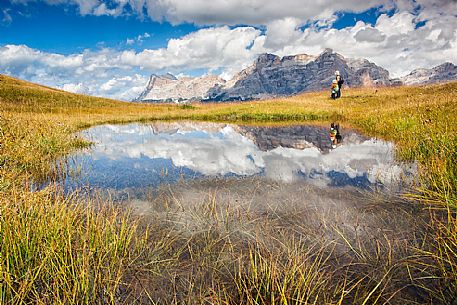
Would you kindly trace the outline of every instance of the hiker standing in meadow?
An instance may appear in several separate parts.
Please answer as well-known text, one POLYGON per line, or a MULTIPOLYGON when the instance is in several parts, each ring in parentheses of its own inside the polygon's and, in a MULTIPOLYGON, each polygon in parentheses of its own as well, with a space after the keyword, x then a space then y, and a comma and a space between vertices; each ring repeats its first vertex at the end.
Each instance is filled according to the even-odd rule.
POLYGON ((341 89, 344 82, 344 81, 341 76, 339 71, 337 71, 339 70, 335 71, 335 75, 336 79, 335 79, 337 83, 338 87, 338 89, 337 93, 336 98, 340 98, 341 96, 341 89))
POLYGON ((331 91, 331 97, 332 99, 336 99, 338 97, 338 93, 339 89, 338 87, 337 80, 333 80, 332 82, 331 91))

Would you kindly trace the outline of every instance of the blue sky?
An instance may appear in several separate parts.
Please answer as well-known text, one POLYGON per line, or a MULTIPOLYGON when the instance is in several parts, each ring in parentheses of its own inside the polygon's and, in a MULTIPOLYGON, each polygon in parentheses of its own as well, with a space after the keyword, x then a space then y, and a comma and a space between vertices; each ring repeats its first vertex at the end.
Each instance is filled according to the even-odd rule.
POLYGON ((5 44, 25 44, 33 48, 49 52, 55 52, 63 54, 69 54, 87 49, 95 49, 103 47, 120 48, 132 47, 138 50, 145 48, 156 48, 165 47, 169 38, 177 38, 196 30, 196 26, 187 23, 174 26, 167 22, 155 22, 148 18, 140 19, 137 15, 113 16, 80 15, 77 7, 73 5, 49 5, 43 2, 33 2, 26 5, 20 3, 14 4, 9 2, 2 6, 2 10, 7 10, 12 19, 9 23, 4 22, 0 28, 0 43, 5 44), (136 44, 129 46, 125 44, 127 39, 131 39, 148 32, 151 36, 140 45, 136 44))
MULTIPOLYGON (((79 14, 77 5, 49 5, 44 2, 32 2, 27 4, 8 2, 2 5, 2 10, 6 11, 11 18, 9 22, 4 21, 0 29, 1 44, 25 44, 32 48, 48 52, 55 52, 63 54, 69 54, 82 51, 86 49, 96 49, 106 47, 122 49, 134 49, 139 51, 145 48, 162 48, 166 46, 169 39, 180 37, 205 27, 186 22, 182 24, 173 25, 166 21, 160 22, 154 21, 149 18, 141 17, 132 12, 128 14, 116 17, 104 15, 100 16, 79 14), (150 37, 143 39, 141 44, 137 43, 129 45, 126 44, 127 39, 133 39, 148 32, 150 37)), ((381 7, 375 7, 359 13, 349 12, 337 12, 338 18, 332 27, 338 29, 352 26, 358 21, 363 21, 370 24, 374 24, 381 13, 381 7)), ((265 26, 257 25, 260 30, 265 26)), ((308 23, 301 28, 309 27, 308 23)))
POLYGON ((176 75, 196 76, 207 73, 217 74, 227 79, 241 69, 249 65, 259 54, 267 52, 282 56, 301 53, 317 55, 327 47, 347 57, 368 59, 388 69, 392 76, 401 76, 415 68, 432 66, 448 61, 457 63, 457 1, 433 0, 373 0, 361 1, 339 0, 285 0, 281 2, 265 0, 187 0, 0 0, 0 72, 17 77, 70 91, 128 100, 138 95, 144 87, 150 74, 170 72, 176 75))

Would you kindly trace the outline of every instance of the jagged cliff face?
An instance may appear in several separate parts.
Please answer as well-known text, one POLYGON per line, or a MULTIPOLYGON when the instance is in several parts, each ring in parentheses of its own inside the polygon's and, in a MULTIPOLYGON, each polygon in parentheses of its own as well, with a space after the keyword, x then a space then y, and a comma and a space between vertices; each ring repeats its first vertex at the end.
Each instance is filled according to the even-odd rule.
POLYGON ((401 79, 402 82, 407 85, 427 84, 445 81, 456 80, 457 78, 457 66, 448 62, 430 69, 418 69, 414 70, 409 74, 402 78, 401 79))
POLYGON ((354 87, 387 86, 406 84, 422 84, 457 79, 457 67, 449 62, 432 69, 418 69, 401 79, 391 79, 387 70, 365 59, 349 59, 328 49, 318 56, 313 56, 304 54, 281 57, 271 54, 263 54, 249 67, 241 71, 230 80, 226 81, 216 76, 205 76, 194 78, 177 78, 170 74, 162 75, 152 75, 144 92, 138 97, 137 101, 150 102, 173 102, 185 100, 212 101, 222 101, 245 100, 279 96, 285 96, 303 92, 329 89, 334 76, 334 72, 338 70, 345 81, 343 88, 354 87))
POLYGON ((347 59, 331 50, 327 50, 318 56, 303 54, 291 56, 280 57, 270 54, 263 54, 249 67, 241 71, 230 80, 226 81, 216 76, 206 76, 194 78, 177 78, 170 74, 162 75, 152 75, 144 92, 138 97, 136 101, 151 102, 168 102, 186 100, 199 100, 220 101, 245 100, 268 97, 289 95, 307 91, 323 90, 329 87, 334 77, 334 72, 338 69, 345 80, 345 86, 387 85, 391 84, 388 71, 366 60, 357 60, 347 59))
POLYGON ((153 75, 151 76, 146 88, 140 96, 135 101, 150 102, 176 102, 186 100, 204 100, 209 98, 208 94, 209 90, 215 86, 224 84, 225 82, 223 79, 212 75, 193 78, 189 77, 177 78, 169 73, 164 75, 153 75))
POLYGON ((327 50, 318 56, 302 55, 280 57, 270 54, 261 55, 252 66, 242 71, 226 84, 212 89, 210 95, 211 99, 224 101, 233 100, 242 100, 272 96, 289 95, 307 91, 323 90, 329 87, 334 77, 334 73, 337 69, 345 80, 345 86, 389 85, 391 84, 388 71, 366 60, 359 60, 347 59, 331 50, 327 50))

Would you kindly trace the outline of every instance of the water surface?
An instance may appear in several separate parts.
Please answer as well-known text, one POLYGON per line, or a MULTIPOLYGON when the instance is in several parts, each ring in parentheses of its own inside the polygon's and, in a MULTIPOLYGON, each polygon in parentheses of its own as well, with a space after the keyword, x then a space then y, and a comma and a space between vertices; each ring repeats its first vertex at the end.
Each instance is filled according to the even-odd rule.
POLYGON ((394 157, 394 144, 366 137, 351 131, 342 130, 343 138, 342 144, 332 150, 327 128, 311 126, 263 127, 244 126, 225 124, 189 122, 159 122, 148 124, 104 125, 91 128, 83 132, 84 136, 95 143, 91 148, 77 153, 70 158, 68 164, 68 174, 64 181, 65 189, 71 189, 85 187, 114 190, 155 188, 164 184, 172 184, 179 181, 233 177, 241 179, 255 176, 284 183, 303 181, 326 187, 337 187, 352 186, 361 188, 386 187, 397 185, 412 173, 411 168, 397 163, 394 157))

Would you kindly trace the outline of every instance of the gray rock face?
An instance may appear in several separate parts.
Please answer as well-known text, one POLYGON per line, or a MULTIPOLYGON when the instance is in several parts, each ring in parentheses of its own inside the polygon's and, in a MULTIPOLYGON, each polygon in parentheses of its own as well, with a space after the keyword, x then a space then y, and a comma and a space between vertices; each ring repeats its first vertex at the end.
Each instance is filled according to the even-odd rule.
POLYGON ((150 78, 146 88, 135 101, 144 102, 175 102, 191 100, 199 100, 197 101, 208 99, 208 93, 211 87, 225 83, 225 80, 216 76, 208 75, 194 78, 190 77, 177 78, 171 74, 159 75, 154 74, 150 78))
POLYGON ((414 70, 409 74, 401 78, 402 82, 407 85, 428 84, 446 81, 455 80, 457 79, 457 66, 451 63, 447 62, 443 64, 430 69, 418 69, 414 70))
POLYGON ((209 99, 223 101, 253 99, 270 96, 281 96, 294 94, 302 92, 320 90, 329 88, 334 77, 334 72, 338 70, 345 81, 344 86, 355 87, 364 86, 391 85, 388 71, 364 59, 348 59, 328 49, 317 57, 306 55, 287 56, 282 58, 271 54, 262 54, 253 65, 242 71, 226 84, 212 88, 209 99))
POLYGON ((263 54, 249 67, 241 71, 230 80, 226 81, 216 76, 210 76, 177 78, 170 74, 160 75, 152 75, 145 90, 136 100, 143 102, 213 101, 239 101, 279 96, 285 96, 309 91, 330 90, 331 81, 335 78, 334 73, 337 69, 345 81, 343 87, 395 86, 405 84, 425 84, 457 79, 457 67, 451 63, 446 63, 431 69, 419 69, 400 79, 391 79, 387 70, 365 59, 352 59, 346 58, 330 49, 326 50, 318 56, 304 54, 281 57, 271 54, 263 54))

